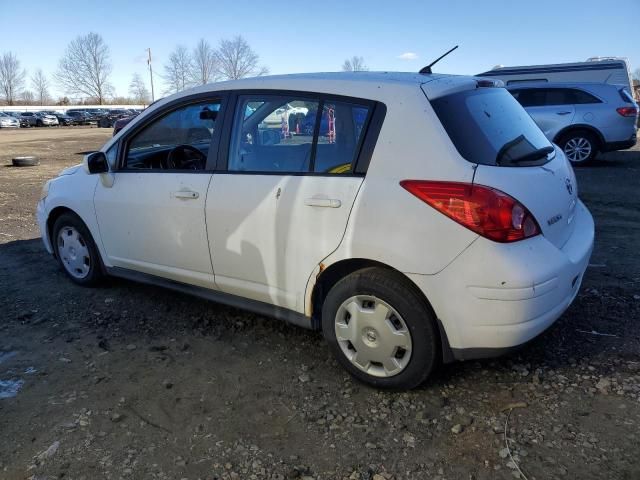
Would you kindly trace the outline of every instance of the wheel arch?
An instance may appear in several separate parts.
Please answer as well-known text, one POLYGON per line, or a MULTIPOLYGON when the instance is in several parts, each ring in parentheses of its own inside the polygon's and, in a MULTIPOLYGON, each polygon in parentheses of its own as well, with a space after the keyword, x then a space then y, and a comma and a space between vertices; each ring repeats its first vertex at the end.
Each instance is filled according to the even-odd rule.
POLYGON ((561 138, 567 134, 573 131, 578 131, 583 130, 588 132, 594 135, 598 141, 597 150, 599 150, 605 145, 605 140, 601 132, 596 128, 590 125, 586 124, 573 124, 563 128, 557 133, 553 140, 554 143, 558 143, 561 138))
POLYGON ((423 301, 426 308, 427 307, 435 320, 441 348, 440 357, 445 364, 452 361, 454 357, 444 328, 429 300, 423 291, 408 277, 398 270, 389 265, 375 260, 363 258, 351 258, 338 261, 326 267, 321 264, 319 272, 316 276, 311 293, 311 325, 313 330, 321 330, 321 314, 324 301, 328 293, 335 284, 343 278, 359 270, 366 268, 375 267, 391 271, 401 276, 423 301))
MULTIPOLYGON (((63 214, 68 213, 75 215, 84 225, 93 237, 95 236, 89 227, 87 223, 80 214, 72 209, 66 206, 57 206, 50 211, 46 222, 47 234, 51 243, 52 248, 54 257, 56 257, 56 250, 54 245, 53 232, 53 228, 57 219, 63 214)), ((101 258, 102 256, 98 244, 95 238, 93 238, 94 243, 96 243, 96 247, 101 258)), ((102 257, 101 260, 102 263, 102 257)))

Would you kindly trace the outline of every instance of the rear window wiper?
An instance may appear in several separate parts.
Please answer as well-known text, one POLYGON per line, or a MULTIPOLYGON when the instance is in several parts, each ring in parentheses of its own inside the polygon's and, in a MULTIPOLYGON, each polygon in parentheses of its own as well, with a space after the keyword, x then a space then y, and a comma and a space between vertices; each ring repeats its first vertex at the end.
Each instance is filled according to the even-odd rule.
POLYGON ((509 159, 511 163, 522 163, 530 161, 534 161, 542 158, 546 158, 547 156, 555 151, 553 146, 546 146, 533 151, 529 153, 513 159, 509 159))
POLYGON ((516 141, 507 143, 498 153, 496 160, 496 165, 513 164, 524 163, 533 161, 544 158, 555 151, 554 147, 550 145, 530 151, 522 155, 515 157, 509 157, 507 153, 511 148, 522 141, 519 137, 516 141))

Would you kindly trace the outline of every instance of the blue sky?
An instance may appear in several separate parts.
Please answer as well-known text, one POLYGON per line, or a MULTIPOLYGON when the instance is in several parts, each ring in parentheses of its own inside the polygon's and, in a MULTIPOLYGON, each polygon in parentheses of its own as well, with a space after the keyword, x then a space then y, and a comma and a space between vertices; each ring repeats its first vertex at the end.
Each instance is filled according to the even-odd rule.
MULTIPOLYGON (((127 95, 132 74, 137 71, 148 81, 145 48, 152 47, 155 72, 162 73, 162 64, 178 43, 192 48, 201 37, 216 45, 220 39, 240 34, 246 38, 272 74, 339 70, 345 58, 360 54, 372 70, 416 71, 456 43, 461 47, 433 70, 441 72, 475 75, 498 64, 517 65, 581 61, 592 56, 628 56, 633 70, 640 67, 640 49, 636 38, 640 28, 640 0, 618 0, 615 4, 594 0, 535 0, 524 2, 511 0, 385 1, 372 0, 270 1, 205 1, 201 0, 109 1, 18 1, 0 0, 0 52, 13 51, 30 73, 40 67, 49 75, 53 73, 68 42, 78 35, 93 31, 101 34, 110 48, 113 66, 112 82, 118 95, 127 95), (404 60, 398 57, 409 52, 415 54, 416 59, 404 60)), ((64 93, 53 85, 52 94, 64 93)))

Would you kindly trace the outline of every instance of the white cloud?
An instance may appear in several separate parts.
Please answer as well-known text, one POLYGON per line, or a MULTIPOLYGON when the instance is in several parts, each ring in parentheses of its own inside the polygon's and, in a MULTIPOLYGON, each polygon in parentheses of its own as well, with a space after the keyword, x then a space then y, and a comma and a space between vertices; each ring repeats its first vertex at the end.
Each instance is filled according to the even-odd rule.
POLYGON ((419 57, 418 56, 416 53, 412 52, 405 52, 398 56, 399 59, 408 61, 415 60, 419 57))

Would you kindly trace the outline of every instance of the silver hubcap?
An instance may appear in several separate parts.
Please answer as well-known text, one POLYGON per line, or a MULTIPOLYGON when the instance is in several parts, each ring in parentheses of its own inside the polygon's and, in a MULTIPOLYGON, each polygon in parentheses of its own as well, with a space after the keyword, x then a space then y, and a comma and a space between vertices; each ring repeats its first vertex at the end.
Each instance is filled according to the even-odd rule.
POLYGON ((338 309, 335 321, 335 331, 337 340, 343 353, 350 362, 359 369, 370 375, 377 377, 390 377, 398 374, 408 365, 411 356, 412 342, 411 336, 405 322, 395 309, 382 300, 370 295, 358 295, 347 299, 338 309))
POLYGON ((74 227, 66 226, 61 229, 58 234, 57 241, 58 253, 67 272, 74 277, 80 279, 86 277, 89 273, 91 265, 90 254, 86 242, 80 234, 74 227))
POLYGON ((581 162, 586 160, 590 157, 592 150, 592 146, 589 140, 585 138, 581 137, 571 138, 565 145, 564 151, 569 160, 573 162, 581 162))

